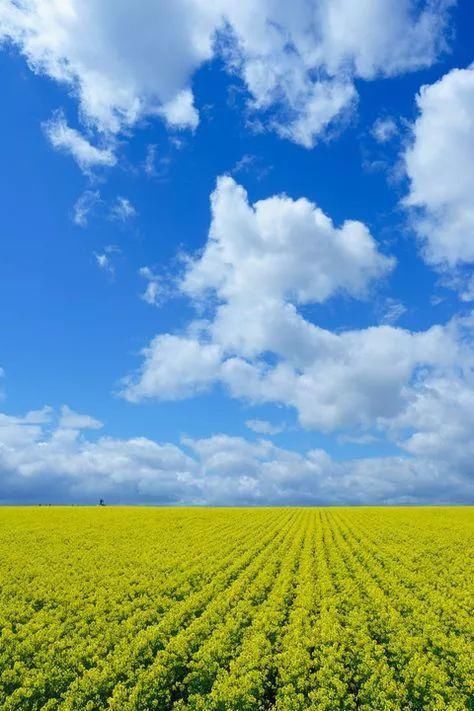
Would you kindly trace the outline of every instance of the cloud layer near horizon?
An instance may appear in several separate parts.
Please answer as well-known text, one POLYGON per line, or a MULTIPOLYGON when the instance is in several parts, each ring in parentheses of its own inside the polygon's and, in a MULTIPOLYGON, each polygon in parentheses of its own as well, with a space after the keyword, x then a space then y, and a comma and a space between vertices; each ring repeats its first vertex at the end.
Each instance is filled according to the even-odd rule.
POLYGON ((461 470, 455 471, 440 455, 435 458, 391 457, 335 461, 324 450, 316 449, 301 453, 284 449, 265 439, 250 441, 240 437, 218 435, 202 439, 183 439, 181 446, 157 442, 143 437, 124 439, 101 436, 92 439, 85 431, 100 429, 101 423, 92 417, 76 413, 64 406, 59 415, 47 407, 22 416, 0 415, 0 503, 97 503, 100 497, 111 503, 278 505, 417 503, 437 502, 454 503, 472 498, 472 480, 461 470))

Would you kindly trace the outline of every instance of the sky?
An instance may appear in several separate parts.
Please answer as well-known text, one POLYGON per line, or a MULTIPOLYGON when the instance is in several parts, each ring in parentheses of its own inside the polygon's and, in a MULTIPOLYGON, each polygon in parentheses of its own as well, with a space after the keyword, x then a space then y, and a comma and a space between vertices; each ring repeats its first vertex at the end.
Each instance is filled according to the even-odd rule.
POLYGON ((472 43, 474 8, 468 0, 384 0, 356 3, 351 0, 240 0, 142 0, 0 0, 0 67, 4 108, 0 114, 0 367, 0 504, 74 503, 247 505, 472 504, 474 465, 474 60, 472 43))

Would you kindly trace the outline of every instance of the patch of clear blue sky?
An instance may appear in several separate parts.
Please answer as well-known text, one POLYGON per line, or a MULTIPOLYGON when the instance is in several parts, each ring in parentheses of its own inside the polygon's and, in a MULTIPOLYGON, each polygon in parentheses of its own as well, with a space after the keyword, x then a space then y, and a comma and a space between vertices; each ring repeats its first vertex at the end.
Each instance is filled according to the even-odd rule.
POLYGON ((391 170, 401 149, 400 141, 378 147, 369 132, 378 117, 413 120, 416 94, 422 84, 434 82, 453 67, 465 67, 473 60, 472 43, 474 5, 466 0, 454 9, 452 49, 433 68, 392 79, 357 83, 360 104, 342 133, 308 151, 269 133, 252 133, 243 120, 245 97, 237 80, 226 75, 217 61, 201 69, 194 78, 194 90, 202 121, 195 134, 178 134, 184 144, 178 149, 160 121, 147 122, 124 144, 119 165, 105 172, 93 188, 100 190, 103 204, 84 229, 72 224, 71 215, 74 203, 89 184, 71 158, 51 149, 40 125, 62 106, 70 123, 77 126, 77 105, 59 85, 32 73, 14 50, 0 52, 3 109, 0 115, 0 192, 3 208, 0 213, 0 364, 6 369, 4 410, 13 414, 48 404, 56 407, 64 403, 104 420, 108 434, 122 437, 144 435, 160 441, 177 441, 182 433, 199 438, 218 433, 253 436, 245 427, 244 420, 255 417, 286 422, 291 428, 274 439, 284 446, 304 449, 323 446, 336 458, 389 453, 393 449, 384 443, 361 447, 338 443, 336 438, 297 429, 293 412, 274 406, 253 407, 230 399, 221 389, 185 401, 132 405, 112 396, 120 378, 140 365, 139 351, 156 333, 178 330, 189 320, 190 306, 182 299, 170 299, 158 310, 138 298, 146 284, 136 271, 146 264, 159 272, 176 270, 176 256, 180 247, 191 252, 204 245, 209 224, 209 198, 218 175, 232 171, 244 155, 253 156, 252 162, 234 176, 248 191, 252 201, 283 192, 293 197, 305 196, 319 205, 337 224, 348 218, 363 220, 388 253, 396 255, 400 265, 367 303, 338 298, 304 312, 324 328, 360 328, 376 323, 387 297, 399 300, 408 308, 398 324, 417 330, 447 319, 462 308, 454 294, 440 287, 435 274, 421 262, 398 203, 406 188, 403 182, 387 181, 387 169, 368 165, 382 161, 391 170), (139 216, 123 226, 106 218, 107 208, 119 194, 131 200, 139 216), (113 282, 96 266, 94 254, 110 244, 120 247, 113 282), (156 146, 157 177, 146 177, 143 166, 150 143, 156 146), (434 293, 445 297, 437 306, 430 303, 434 293))

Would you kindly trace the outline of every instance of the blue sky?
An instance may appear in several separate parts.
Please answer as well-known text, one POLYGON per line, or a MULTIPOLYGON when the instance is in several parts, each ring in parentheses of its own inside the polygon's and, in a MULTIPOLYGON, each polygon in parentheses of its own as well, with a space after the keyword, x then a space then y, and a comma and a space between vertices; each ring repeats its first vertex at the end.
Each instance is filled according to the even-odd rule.
POLYGON ((382 2, 355 15, 350 2, 298 1, 290 14, 283 3, 176 3, 145 2, 139 11, 132 3, 50 3, 33 0, 0 8, 0 69, 3 81, 1 196, 0 363, 4 372, 0 421, 0 502, 94 502, 99 497, 126 503, 460 503, 472 501, 474 406, 472 331, 474 220, 472 210, 474 130, 473 9, 469 2, 382 2))

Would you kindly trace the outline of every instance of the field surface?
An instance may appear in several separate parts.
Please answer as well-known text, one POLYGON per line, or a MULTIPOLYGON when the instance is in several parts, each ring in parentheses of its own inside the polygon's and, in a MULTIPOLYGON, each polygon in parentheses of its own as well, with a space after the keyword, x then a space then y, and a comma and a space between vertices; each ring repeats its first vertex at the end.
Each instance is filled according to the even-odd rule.
POLYGON ((473 508, 234 509, 74 508, 0 508, 0 707, 2 711, 115 709, 119 711, 154 709, 164 710, 345 709, 473 709, 473 508))

